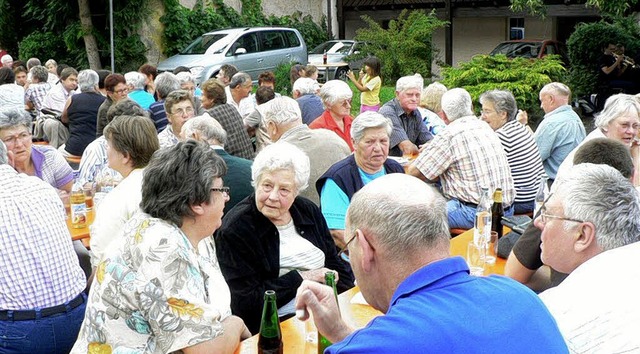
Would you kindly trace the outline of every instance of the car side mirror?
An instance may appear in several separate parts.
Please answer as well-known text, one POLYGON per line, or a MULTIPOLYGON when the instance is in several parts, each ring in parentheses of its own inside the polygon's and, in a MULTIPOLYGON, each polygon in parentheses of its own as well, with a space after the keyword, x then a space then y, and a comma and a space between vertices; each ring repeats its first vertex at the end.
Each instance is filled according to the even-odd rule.
POLYGON ((246 49, 241 47, 242 48, 237 48, 235 52, 234 51, 234 55, 246 54, 247 52, 247 50, 246 49))

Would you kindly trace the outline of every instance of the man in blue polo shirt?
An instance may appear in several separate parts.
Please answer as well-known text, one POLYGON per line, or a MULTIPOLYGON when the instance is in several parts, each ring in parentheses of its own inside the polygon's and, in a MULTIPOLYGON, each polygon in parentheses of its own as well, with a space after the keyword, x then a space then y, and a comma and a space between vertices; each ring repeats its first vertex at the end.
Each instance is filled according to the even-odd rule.
POLYGON ((501 276, 477 277, 469 275, 469 268, 462 257, 449 257, 449 236, 446 201, 434 188, 413 177, 402 174, 390 174, 372 181, 355 194, 348 209, 345 232, 351 265, 361 291, 368 303, 386 314, 375 318, 364 329, 354 330, 341 319, 332 290, 322 284, 305 281, 298 290, 296 306, 298 317, 305 320, 311 311, 318 330, 334 343, 324 353, 470 353, 474 352, 537 353, 568 353, 567 348, 554 320, 536 294, 515 281, 501 276))

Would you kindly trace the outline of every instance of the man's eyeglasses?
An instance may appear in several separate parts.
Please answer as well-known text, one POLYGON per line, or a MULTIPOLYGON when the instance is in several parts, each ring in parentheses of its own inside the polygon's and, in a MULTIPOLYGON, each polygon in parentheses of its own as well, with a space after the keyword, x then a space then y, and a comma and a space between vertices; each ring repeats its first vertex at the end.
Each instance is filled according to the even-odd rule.
POLYGON ((231 188, 225 186, 221 187, 211 188, 211 191, 218 192, 220 192, 227 195, 228 196, 230 196, 230 189, 231 188))
POLYGON ((349 244, 356 238, 357 234, 357 230, 355 230, 353 235, 347 242, 341 250, 339 251, 338 256, 347 262, 350 262, 350 259, 348 249, 349 244))
POLYGON ((184 108, 186 109, 180 108, 177 109, 171 114, 176 115, 184 116, 185 114, 190 115, 194 113, 194 109, 191 107, 184 108))
POLYGON ((580 223, 584 223, 586 221, 576 219, 558 216, 553 215, 549 214, 546 213, 546 205, 553 194, 554 193, 550 193, 550 194, 544 202, 540 208, 540 213, 539 217, 542 224, 546 224, 549 220, 550 219, 555 219, 574 222, 580 223))

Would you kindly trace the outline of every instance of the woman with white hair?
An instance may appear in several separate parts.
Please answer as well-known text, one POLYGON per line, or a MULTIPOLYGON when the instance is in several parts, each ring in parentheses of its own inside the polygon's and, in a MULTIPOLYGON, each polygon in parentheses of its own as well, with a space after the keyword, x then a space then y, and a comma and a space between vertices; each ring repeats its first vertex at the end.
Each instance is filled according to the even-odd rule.
POLYGON ((150 105, 155 102, 154 96, 147 92, 145 88, 147 83, 147 77, 143 74, 139 72, 133 71, 125 74, 124 76, 129 87, 128 97, 140 105, 144 109, 149 109, 150 105))
POLYGON ((68 124, 69 132, 69 137, 65 143, 59 147, 59 151, 66 156, 82 156, 85 149, 96 137, 98 111, 105 99, 99 91, 98 83, 99 79, 98 74, 90 69, 79 71, 78 78, 78 86, 80 93, 73 95, 67 102, 61 118, 62 123, 68 124))
POLYGON ((353 119, 350 115, 351 107, 352 91, 348 84, 340 80, 330 80, 323 85, 319 94, 325 108, 325 112, 308 125, 313 129, 326 129, 334 132, 344 140, 352 151, 354 150, 350 133, 353 119))
POLYGON ((220 228, 214 236, 219 264, 231 291, 231 307, 233 314, 242 318, 251 332, 255 334, 259 330, 264 290, 273 289, 278 295, 278 312, 280 317, 293 315, 296 291, 304 279, 323 283, 325 273, 330 270, 337 271, 339 292, 353 287, 353 277, 348 266, 338 258, 335 246, 323 217, 317 206, 308 199, 298 196, 299 192, 307 187, 309 175, 309 158, 294 145, 280 141, 265 147, 257 156, 252 166, 252 177, 255 193, 239 203, 226 215, 220 228))
POLYGON ((392 173, 404 173, 403 167, 395 160, 387 159, 389 152, 389 143, 392 130, 391 120, 376 112, 368 111, 362 113, 356 117, 351 128, 351 134, 355 148, 354 153, 330 167, 316 182, 316 188, 319 195, 322 212, 337 246, 341 248, 344 246, 344 235, 346 211, 349 206, 352 196, 365 185, 377 178, 392 173))
MULTIPOLYGON (((626 94, 618 94, 609 97, 606 101, 603 109, 596 117, 595 123, 596 127, 574 150, 569 153, 558 169, 557 179, 570 170, 573 165, 573 159, 576 151, 586 142, 595 138, 607 138, 616 140, 623 143, 630 148, 635 161, 638 157, 640 147, 635 140, 640 127, 640 103, 635 96, 626 94)), ((637 178, 640 166, 635 165, 636 169, 634 177, 634 185, 638 185, 637 178)))

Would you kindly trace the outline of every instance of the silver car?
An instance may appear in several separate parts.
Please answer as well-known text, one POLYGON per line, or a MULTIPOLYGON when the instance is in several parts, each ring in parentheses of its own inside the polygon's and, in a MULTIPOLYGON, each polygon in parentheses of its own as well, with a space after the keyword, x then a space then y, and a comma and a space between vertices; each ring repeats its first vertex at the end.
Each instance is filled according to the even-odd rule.
POLYGON ((308 53, 309 64, 317 65, 319 74, 318 81, 326 81, 324 76, 328 76, 329 80, 334 79, 347 80, 347 71, 350 69, 356 71, 363 67, 364 58, 355 61, 345 62, 344 59, 347 55, 359 54, 364 43, 351 40, 330 40, 319 45, 308 53), (325 52, 327 56, 327 65, 323 65, 323 58, 325 52))
POLYGON ((296 29, 276 27, 256 27, 252 28, 235 28, 216 31, 204 34, 189 45, 182 52, 159 63, 158 71, 172 71, 179 66, 185 66, 189 68, 198 84, 216 76, 222 65, 229 64, 236 66, 238 70, 249 74, 253 80, 257 81, 259 74, 265 71, 273 71, 279 64, 284 62, 288 63, 303 64, 307 63, 307 48, 303 38, 296 29))

